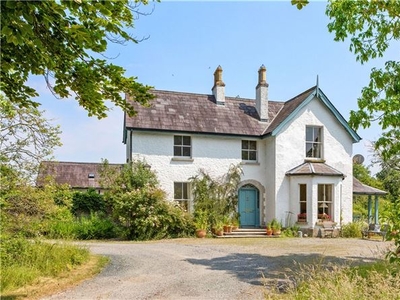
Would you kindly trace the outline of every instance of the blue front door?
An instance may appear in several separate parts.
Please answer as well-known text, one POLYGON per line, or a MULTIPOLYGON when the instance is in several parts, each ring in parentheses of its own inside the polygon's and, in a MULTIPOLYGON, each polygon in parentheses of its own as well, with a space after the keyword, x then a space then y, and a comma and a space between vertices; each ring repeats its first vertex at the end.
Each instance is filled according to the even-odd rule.
POLYGON ((248 187, 244 187, 239 190, 239 206, 240 222, 240 226, 245 227, 252 227, 259 226, 259 210, 258 195, 258 191, 256 188, 248 187))

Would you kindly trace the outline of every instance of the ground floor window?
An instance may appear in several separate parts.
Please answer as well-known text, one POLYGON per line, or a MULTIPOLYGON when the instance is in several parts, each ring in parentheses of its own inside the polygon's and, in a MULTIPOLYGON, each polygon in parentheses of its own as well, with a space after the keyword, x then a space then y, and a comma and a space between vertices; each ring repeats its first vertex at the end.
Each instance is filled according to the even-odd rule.
POLYGON ((301 222, 306 222, 307 218, 307 185, 305 184, 300 184, 299 187, 299 196, 300 208, 300 212, 298 215, 298 221, 301 222))
POLYGON ((327 220, 331 220, 332 218, 332 208, 333 190, 333 186, 329 184, 319 184, 318 187, 318 219, 327 220))
POLYGON ((174 182, 174 199, 185 211, 189 211, 189 199, 190 201, 189 194, 190 196, 189 190, 190 184, 187 182, 174 182))

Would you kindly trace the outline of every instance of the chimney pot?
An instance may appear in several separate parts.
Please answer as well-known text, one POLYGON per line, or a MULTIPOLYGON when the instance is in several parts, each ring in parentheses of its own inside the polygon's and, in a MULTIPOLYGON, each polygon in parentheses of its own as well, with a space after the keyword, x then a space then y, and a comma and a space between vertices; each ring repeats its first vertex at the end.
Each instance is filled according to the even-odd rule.
POLYGON ((225 84, 222 79, 222 73, 223 71, 221 66, 219 65, 215 71, 214 74, 214 85, 212 89, 212 91, 218 105, 225 105, 225 84))
POLYGON ((260 121, 263 122, 268 122, 268 86, 269 86, 266 80, 266 67, 263 65, 259 68, 258 73, 258 83, 256 87, 256 108, 258 113, 260 117, 260 121))

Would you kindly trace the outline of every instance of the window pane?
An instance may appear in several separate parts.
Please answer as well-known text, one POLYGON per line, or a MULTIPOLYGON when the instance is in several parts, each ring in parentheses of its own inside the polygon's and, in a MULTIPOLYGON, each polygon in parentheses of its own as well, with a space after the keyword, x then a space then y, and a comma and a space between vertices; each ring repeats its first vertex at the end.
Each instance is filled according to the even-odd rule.
POLYGON ((242 151, 242 160, 248 160, 249 156, 248 158, 248 151, 242 151))
POLYGON ((253 161, 257 160, 257 154, 256 156, 257 152, 253 151, 250 151, 249 154, 249 160, 255 160, 253 161))
POLYGON ((254 150, 256 150, 256 141, 249 141, 249 149, 254 150))
POLYGON ((313 157, 313 144, 311 143, 306 143, 306 157, 313 157))
POLYGON ((306 201, 306 184, 300 184, 300 201, 306 201))
POLYGON ((307 207, 306 202, 301 202, 300 205, 300 213, 307 213, 307 207))
POLYGON ((191 137, 189 136, 185 136, 181 137, 183 138, 183 145, 189 145, 190 147, 191 143, 191 137))
POLYGON ((174 184, 174 199, 182 199, 182 183, 176 182, 174 184))
POLYGON ((174 136, 174 145, 182 145, 182 136, 174 136))
POLYGON ((178 146, 175 146, 174 149, 174 156, 182 156, 182 147, 178 146))
POLYGON ((183 156, 189 156, 190 158, 191 154, 191 148, 189 147, 182 147, 183 152, 183 156))
POLYGON ((183 191, 182 199, 189 199, 188 194, 188 183, 184 182, 186 183, 182 183, 182 187, 183 191))
POLYGON ((320 134, 321 128, 314 128, 314 136, 313 138, 315 142, 319 142, 320 140, 320 134))
POLYGON ((306 141, 313 141, 313 127, 306 127, 306 141))
POLYGON ((248 141, 244 140, 242 142, 242 149, 248 149, 249 148, 248 143, 248 141))
POLYGON ((321 157, 321 153, 320 148, 321 150, 321 144, 314 144, 314 148, 313 146, 314 150, 313 157, 319 158, 321 157))

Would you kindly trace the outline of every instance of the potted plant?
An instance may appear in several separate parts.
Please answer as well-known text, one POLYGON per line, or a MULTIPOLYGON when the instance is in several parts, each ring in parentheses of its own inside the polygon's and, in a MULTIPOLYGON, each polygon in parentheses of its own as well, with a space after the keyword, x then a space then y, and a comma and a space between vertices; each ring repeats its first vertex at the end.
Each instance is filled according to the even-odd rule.
POLYGON ((223 229, 224 233, 230 233, 232 232, 232 228, 231 221, 229 217, 230 216, 224 216, 223 221, 223 229))
POLYGON ((298 222, 306 222, 307 220, 307 214, 305 213, 301 213, 297 215, 298 217, 298 222))
POLYGON ((208 225, 208 217, 205 211, 197 211, 195 215, 195 216, 196 236, 199 238, 204 238, 206 235, 206 233, 208 225))
POLYGON ((273 231, 273 235, 279 235, 281 234, 281 230, 282 226, 280 222, 275 218, 271 221, 271 226, 273 231))
POLYGON ((239 215, 237 212, 232 218, 231 222, 232 224, 232 230, 237 230, 239 227, 239 215))
POLYGON ((214 234, 218 236, 223 236, 224 231, 223 228, 223 222, 221 220, 217 220, 214 226, 214 234))
POLYGON ((272 236, 273 232, 271 224, 271 222, 268 222, 266 225, 266 232, 267 236, 272 236))

